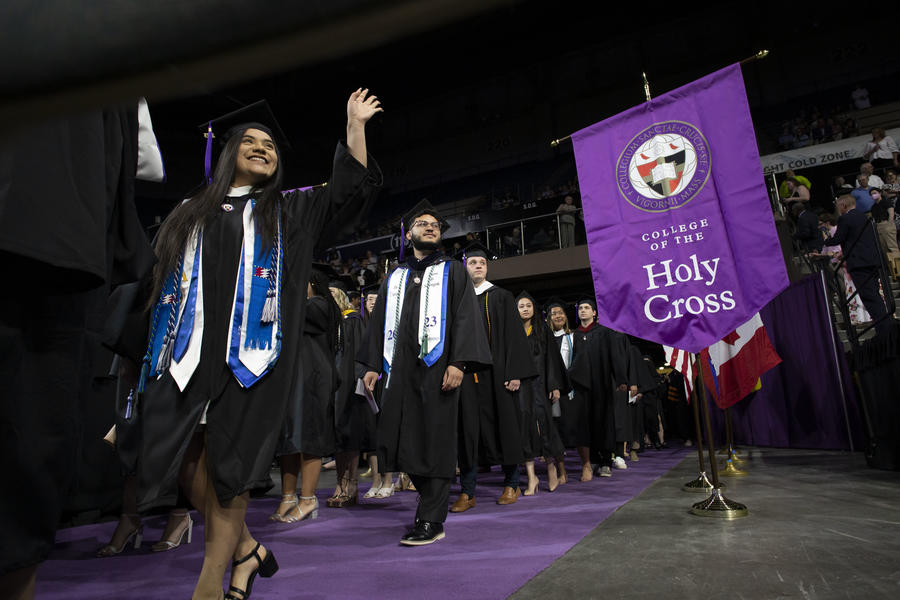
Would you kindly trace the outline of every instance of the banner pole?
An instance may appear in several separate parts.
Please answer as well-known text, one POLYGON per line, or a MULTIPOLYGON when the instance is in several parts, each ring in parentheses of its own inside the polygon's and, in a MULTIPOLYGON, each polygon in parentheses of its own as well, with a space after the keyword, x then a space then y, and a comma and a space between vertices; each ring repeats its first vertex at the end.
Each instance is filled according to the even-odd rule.
MULTIPOLYGON (((740 61, 739 64, 742 65, 765 58, 769 55, 769 51, 765 49, 759 51, 755 54, 740 61)), ((642 72, 645 97, 648 103, 651 99, 649 85, 646 74, 642 72)), ((560 143, 567 141, 571 141, 571 136, 568 135, 561 138, 551 140, 550 145, 553 149, 559 147, 560 143)))
POLYGON ((701 404, 700 408, 703 413, 710 459, 710 465, 713 477, 713 489, 711 495, 706 499, 693 505, 690 511, 693 515, 732 519, 745 517, 749 514, 746 505, 730 500, 721 493, 718 470, 715 458, 715 450, 709 413, 705 393, 705 386, 702 368, 698 368, 697 399, 701 404))
POLYGON ((737 468, 737 463, 742 462, 736 455, 733 444, 733 432, 731 408, 724 409, 725 418, 726 440, 726 460, 725 464, 722 468, 721 475, 731 477, 743 477, 748 473, 737 468))
POLYGON ((696 435, 696 443, 698 452, 699 466, 700 472, 698 477, 682 486, 682 490, 686 492, 692 492, 711 493, 713 489, 713 485, 707 477, 704 457, 703 444, 703 438, 701 426, 698 400, 696 389, 692 388, 692 400, 696 435))

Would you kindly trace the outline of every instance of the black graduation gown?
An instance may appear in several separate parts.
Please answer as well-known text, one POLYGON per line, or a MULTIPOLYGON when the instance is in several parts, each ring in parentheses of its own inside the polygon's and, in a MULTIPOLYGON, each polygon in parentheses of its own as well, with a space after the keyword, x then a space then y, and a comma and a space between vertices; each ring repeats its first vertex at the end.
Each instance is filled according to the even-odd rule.
MULTIPOLYGON (((615 442, 629 442, 642 440, 643 434, 643 398, 638 398, 633 402, 628 401, 632 399, 630 389, 623 391, 614 391, 614 408, 616 433, 615 442)), ((639 349, 626 339, 627 359, 627 369, 628 377, 625 383, 629 386, 636 385, 639 393, 648 387, 645 371, 642 365, 643 360, 639 349)))
MULTIPOLYGON (((530 349, 512 293, 493 285, 477 297, 482 326, 477 330, 484 331, 490 342, 492 366, 466 372, 463 379, 460 398, 459 462, 460 466, 517 464, 525 461, 522 438, 522 412, 518 392, 509 392, 503 383, 518 378, 522 385, 529 385, 528 379, 538 376, 530 353, 530 349)), ((473 337, 477 335, 473 329, 473 337)))
POLYGON ((332 338, 330 318, 326 300, 318 295, 308 298, 300 352, 303 368, 296 373, 302 377, 292 391, 282 429, 282 438, 277 451, 278 456, 302 452, 314 456, 330 456, 335 450, 335 433, 333 425, 335 416, 334 395, 340 384, 335 352, 332 347, 332 338))
MULTIPOLYGON (((446 289, 447 307, 444 352, 430 368, 419 358, 420 342, 417 338, 421 285, 414 280, 421 279, 428 265, 450 259, 436 252, 417 262, 412 256, 407 262, 410 272, 399 322, 393 363, 389 377, 382 377, 378 384, 381 400, 377 434, 379 469, 384 472, 401 471, 415 475, 440 478, 452 478, 455 474, 459 388, 442 392, 441 387, 446 368, 452 363, 459 367, 490 363, 490 354, 485 336, 476 334, 480 321, 476 299, 471 281, 463 265, 456 261, 451 261, 446 289)), ((357 360, 369 370, 382 373, 386 298, 389 277, 381 287, 357 360)))
POLYGON ((613 408, 613 392, 618 385, 627 383, 627 348, 624 336, 600 325, 594 325, 589 332, 573 331, 573 356, 568 375, 574 390, 574 398, 563 403, 560 422, 562 436, 566 446, 589 446, 595 458, 603 451, 613 449, 615 440, 613 408))
POLYGON ((524 382, 520 390, 520 397, 523 407, 523 448, 527 460, 538 456, 557 457, 563 455, 564 447, 555 422, 552 417, 552 401, 548 398, 553 389, 559 390, 562 399, 566 398, 570 388, 560 352, 553 334, 548 327, 539 324, 527 338, 529 343, 534 363, 538 376, 524 382))
POLYGON ((5 131, 0 144, 0 260, 6 285, 0 301, 0 377, 4 382, 0 398, 0 453, 3 457, 4 490, 0 502, 0 574, 43 561, 52 549, 63 506, 70 501, 80 466, 98 473, 97 465, 78 460, 89 455, 110 457, 96 433, 110 426, 112 400, 91 387, 109 367, 108 357, 100 358, 98 339, 106 324, 104 306, 112 287, 143 278, 153 264, 152 251, 138 220, 133 198, 138 129, 136 103, 129 107, 101 109, 34 124, 15 132, 5 131))
POLYGON ((341 384, 335 395, 335 433, 337 450, 347 452, 366 451, 374 449, 366 438, 366 413, 373 414, 365 397, 356 394, 357 383, 360 376, 356 356, 361 345, 364 329, 362 318, 358 312, 353 311, 343 315, 342 326, 342 348, 338 356, 341 384))
POLYGON ((217 213, 203 230, 204 328, 200 362, 184 392, 180 392, 168 371, 158 380, 149 380, 141 404, 142 441, 138 470, 138 494, 139 510, 176 501, 176 480, 184 452, 209 401, 206 435, 209 468, 218 499, 223 503, 251 489, 270 487, 269 467, 282 433, 282 424, 289 399, 298 385, 302 368, 301 340, 305 314, 307 285, 314 246, 330 221, 353 222, 381 185, 381 172, 373 158, 368 157, 368 169, 355 160, 342 142, 337 146, 329 185, 305 191, 296 190, 286 193, 282 201, 284 240, 284 268, 282 294, 282 343, 280 357, 272 370, 249 389, 242 388, 225 363, 228 329, 242 239, 242 211, 250 196, 227 198, 234 210, 217 213))

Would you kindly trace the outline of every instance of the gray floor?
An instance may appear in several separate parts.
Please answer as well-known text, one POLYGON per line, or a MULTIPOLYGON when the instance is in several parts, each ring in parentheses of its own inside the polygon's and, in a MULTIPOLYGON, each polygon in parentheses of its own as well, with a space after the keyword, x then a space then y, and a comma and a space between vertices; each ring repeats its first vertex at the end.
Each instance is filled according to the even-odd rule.
POLYGON ((596 528, 574 548, 512 595, 515 600, 561 598, 641 598, 816 599, 839 598, 900 598, 900 473, 868 469, 861 454, 771 449, 751 449, 747 465, 748 477, 722 479, 727 482, 726 497, 747 504, 751 516, 731 521, 689 515, 690 505, 704 496, 682 492, 680 486, 697 475, 697 456, 691 456, 596 528))

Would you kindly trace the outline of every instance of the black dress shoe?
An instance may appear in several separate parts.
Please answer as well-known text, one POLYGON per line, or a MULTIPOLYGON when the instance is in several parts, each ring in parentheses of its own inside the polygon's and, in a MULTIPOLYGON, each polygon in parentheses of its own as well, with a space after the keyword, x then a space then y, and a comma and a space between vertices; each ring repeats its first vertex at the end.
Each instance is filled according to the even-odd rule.
POLYGON ((406 534, 402 537, 400 543, 404 545, 417 546, 430 544, 445 537, 442 523, 417 520, 414 529, 406 534))

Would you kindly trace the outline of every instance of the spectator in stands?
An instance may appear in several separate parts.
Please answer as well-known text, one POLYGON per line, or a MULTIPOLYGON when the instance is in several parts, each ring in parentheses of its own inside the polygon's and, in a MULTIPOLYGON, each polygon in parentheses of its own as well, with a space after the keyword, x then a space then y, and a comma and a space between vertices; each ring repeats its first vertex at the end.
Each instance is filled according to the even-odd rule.
MULTIPOLYGON (((844 290, 844 297, 848 299, 848 310, 851 324, 856 325, 871 322, 871 317, 866 310, 856 292, 856 288, 844 264, 840 268, 837 274, 839 280, 843 282, 844 290)), ((820 225, 826 239, 834 236, 837 229, 837 218, 832 214, 824 213, 819 217, 820 225)), ((838 266, 842 257, 840 245, 823 246, 822 254, 831 258, 832 267, 838 266)))
POLYGON ((830 130, 827 126, 824 118, 819 117, 815 122, 812 128, 811 132, 814 143, 819 144, 828 141, 830 137, 830 130))
POLYGON ((872 163, 873 167, 880 170, 885 168, 900 166, 900 162, 898 162, 898 147, 895 141, 891 136, 887 136, 883 128, 877 127, 872 130, 872 139, 866 145, 863 154, 864 158, 872 163))
POLYGON ((859 84, 857 84, 855 89, 851 93, 851 98, 854 108, 858 110, 866 109, 871 107, 868 90, 859 84))
POLYGON ((884 184, 883 180, 878 175, 874 174, 874 168, 871 162, 866 162, 861 164, 860 169, 860 174, 865 174, 868 178, 868 183, 869 187, 877 187, 882 190, 884 184))
POLYGON ((794 148, 800 148, 805 147, 811 144, 810 136, 807 132, 806 127, 801 125, 794 128, 794 133, 795 139, 794 144, 794 148))
POLYGON ((841 195, 848 193, 853 189, 853 185, 847 184, 843 176, 838 176, 834 178, 832 188, 832 192, 835 198, 835 199, 841 195))
POLYGON ((811 191, 811 182, 805 177, 795 173, 793 169, 788 169, 785 173, 786 179, 779 185, 779 194, 780 198, 784 199, 792 195, 792 191, 788 186, 788 179, 792 178, 806 187, 808 191, 811 191))
POLYGON ((789 121, 783 124, 782 132, 778 139, 779 149, 786 150, 793 148, 795 138, 789 121))
POLYGON ((871 210, 871 214, 876 226, 879 240, 882 250, 889 256, 900 252, 897 242, 897 230, 894 224, 895 208, 892 201, 882 194, 882 190, 875 188, 870 188, 870 194, 874 202, 871 210))
POLYGON ((787 198, 783 198, 781 201, 789 211, 793 212, 793 206, 798 203, 809 203, 810 199, 810 195, 809 188, 801 183, 794 177, 790 177, 784 181, 786 181, 788 190, 788 194, 787 198))
POLYGON ((894 217, 895 229, 900 229, 900 212, 897 211, 898 205, 898 200, 900 200, 900 180, 896 171, 892 169, 888 169, 885 174, 885 182, 881 192, 889 199, 894 208, 894 217))
POLYGON ((829 121, 832 121, 831 126, 831 140, 837 141, 843 139, 846 135, 844 131, 843 126, 839 122, 829 119, 829 121))
POLYGON ((823 237, 819 227, 819 221, 814 213, 810 211, 805 203, 797 202, 792 206, 792 212, 797 224, 793 238, 799 242, 804 252, 821 252, 823 245, 823 237))
POLYGON ((570 247, 575 245, 574 231, 575 225, 575 215, 579 208, 574 204, 574 200, 571 195, 567 195, 564 199, 563 203, 559 205, 556 211, 559 216, 560 246, 562 248, 570 247))
POLYGON ((843 137, 848 138, 853 137, 859 135, 859 129, 857 124, 855 120, 851 118, 847 118, 844 122, 842 129, 843 129, 843 137))
POLYGON ((862 213, 868 213, 874 203, 874 201, 870 194, 869 177, 861 172, 857 177, 857 187, 849 193, 855 200, 855 208, 862 213))
POLYGON ((848 271, 859 293, 860 298, 874 321, 876 333, 882 336, 890 331, 893 319, 887 312, 884 300, 879 292, 879 269, 882 263, 882 258, 874 228, 870 224, 865 214, 857 208, 854 196, 843 196, 838 199, 838 210, 840 214, 835 234, 824 242, 826 246, 840 245, 845 258, 848 271))
POLYGON ((552 198, 554 195, 553 191, 549 185, 546 185, 540 195, 540 199, 543 199, 541 200, 552 198))

